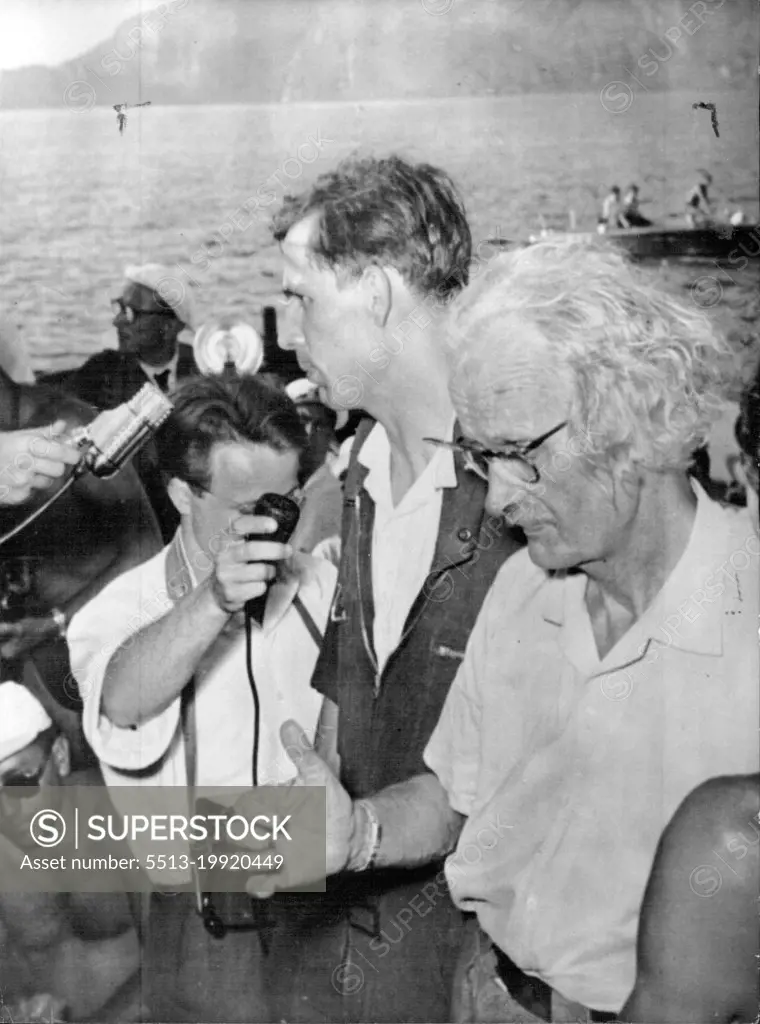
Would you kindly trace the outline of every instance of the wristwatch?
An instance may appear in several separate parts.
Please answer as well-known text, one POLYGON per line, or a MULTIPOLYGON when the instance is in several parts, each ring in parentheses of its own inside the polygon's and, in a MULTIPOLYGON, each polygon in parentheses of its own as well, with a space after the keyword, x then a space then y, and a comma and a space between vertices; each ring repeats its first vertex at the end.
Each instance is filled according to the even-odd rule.
POLYGON ((50 612, 50 616, 56 625, 57 627, 59 636, 65 640, 67 624, 66 617, 63 611, 56 607, 53 607, 50 612))

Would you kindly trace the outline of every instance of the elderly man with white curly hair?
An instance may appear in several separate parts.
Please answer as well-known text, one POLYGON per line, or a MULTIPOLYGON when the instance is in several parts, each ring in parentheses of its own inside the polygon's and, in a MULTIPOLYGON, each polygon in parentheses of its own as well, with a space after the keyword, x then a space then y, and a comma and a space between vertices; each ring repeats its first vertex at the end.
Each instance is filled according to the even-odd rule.
MULTIPOLYGON (((527 549, 506 562, 487 597, 425 757, 430 772, 353 803, 306 743, 298 760, 300 783, 328 785, 328 869, 411 866, 451 851, 445 873, 457 904, 476 915, 457 988, 459 1021, 613 1020, 634 983, 636 930, 641 900, 661 832, 683 798, 707 777, 758 771, 758 543, 747 514, 714 504, 687 474, 691 451, 705 439, 719 411, 731 364, 729 351, 700 309, 672 298, 610 248, 558 239, 500 257, 458 301, 452 317, 453 395, 473 470, 488 477, 488 509, 526 532, 527 549)), ((684 901, 704 896, 687 873, 681 881, 684 901)), ((285 744, 294 744, 298 730, 293 723, 283 729, 285 744)))

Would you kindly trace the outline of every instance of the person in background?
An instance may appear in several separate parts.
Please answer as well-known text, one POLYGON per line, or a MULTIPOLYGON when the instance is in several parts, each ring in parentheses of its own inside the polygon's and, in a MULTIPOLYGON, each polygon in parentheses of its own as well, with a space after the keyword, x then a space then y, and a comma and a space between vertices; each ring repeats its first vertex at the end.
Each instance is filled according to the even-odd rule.
MULTIPOLYGON (((76 767, 88 762, 91 756, 82 737, 80 718, 81 702, 71 674, 64 634, 71 617, 115 577, 154 554, 160 547, 160 532, 135 468, 128 464, 115 476, 106 480, 86 472, 38 518, 0 548, 0 656, 4 674, 11 674, 28 684, 67 737, 76 767)), ((71 396, 42 384, 34 386, 16 384, 0 369, 0 432, 0 446, 15 453, 11 469, 0 479, 14 505, 0 508, 0 537, 12 529, 49 498, 55 480, 62 485, 82 453, 65 441, 66 434, 91 422, 95 410, 71 396)))
POLYGON ((712 175, 706 171, 699 171, 700 178, 690 191, 686 201, 686 220, 689 227, 696 228, 709 226, 714 217, 714 210, 712 201, 709 196, 709 188, 713 181, 712 175))
MULTIPOLYGON (((734 367, 729 347, 702 312, 671 297, 615 250, 571 239, 544 242, 498 258, 457 303, 451 320, 452 396, 466 437, 459 444, 489 480, 488 509, 523 527, 528 547, 504 565, 486 599, 436 728, 424 753, 428 771, 357 802, 342 790, 327 763, 305 744, 298 760, 300 783, 328 786, 328 870, 413 867, 451 850, 445 871, 458 905, 476 915, 458 979, 455 1021, 612 1021, 635 984, 637 923, 642 899, 662 831, 690 790, 715 776, 758 772, 757 540, 745 512, 714 504, 686 474, 689 457, 719 415, 734 367)), ((297 742, 297 726, 282 730, 286 750, 297 742)))
MULTIPOLYGON (((149 381, 166 393, 172 391, 184 380, 199 373, 193 354, 192 346, 179 341, 181 332, 194 326, 193 298, 189 289, 179 285, 171 269, 154 262, 139 266, 128 266, 125 270, 125 280, 120 296, 112 301, 119 348, 98 352, 65 378, 64 386, 68 392, 99 409, 111 409, 129 400, 149 381)), ((166 493, 156 464, 155 447, 150 442, 136 455, 135 464, 157 517, 164 541, 168 542, 175 533, 178 523, 176 512, 166 493)))
MULTIPOLYGON (((129 901, 126 893, 18 892, 4 891, 0 893, 0 981, 4 1005, 11 1009, 10 1021, 59 1020, 137 1021, 142 1019, 139 978, 140 948, 129 901)), ((69 745, 36 698, 24 687, 13 681, 0 682, 0 864, 15 846, 35 858, 41 851, 29 841, 29 824, 39 807, 40 788, 80 785, 99 781, 83 773, 72 774, 69 745)))
MULTIPOLYGON (((689 794, 668 825, 659 844, 642 903, 637 945, 637 972, 635 986, 620 1015, 620 1020, 672 1024, 688 1021, 713 1021, 717 1024, 755 1021, 760 1000, 757 966, 757 897, 760 890, 760 776, 756 774, 711 779, 689 794)), ((760 464, 760 366, 754 379, 743 393, 736 429, 747 493, 747 534, 756 534, 756 542, 746 548, 753 553, 755 576, 753 584, 757 588, 760 523, 758 519, 758 468, 760 464)))
POLYGON ((640 211, 640 206, 639 187, 635 184, 630 184, 623 200, 622 215, 629 226, 634 227, 642 227, 651 226, 652 222, 643 216, 640 211))
POLYGON ((180 293, 170 268, 151 263, 140 266, 126 266, 124 284, 120 295, 112 301, 119 348, 105 350, 94 355, 68 377, 67 385, 78 397, 100 409, 114 408, 133 397, 146 382, 152 382, 165 392, 173 390, 181 380, 198 373, 191 346, 179 341, 179 335, 187 328, 192 330, 194 323, 193 297, 187 289, 180 293))
MULTIPOLYGON (((288 197, 275 220, 275 236, 282 246, 284 295, 290 302, 289 329, 280 331, 279 344, 294 350, 324 403, 338 409, 357 406, 370 414, 356 432, 344 486, 341 569, 327 633, 312 684, 325 698, 318 746, 352 795, 360 800, 385 784, 401 783, 423 770, 422 752, 437 720, 483 598, 500 565, 519 545, 510 532, 485 519, 485 482, 447 449, 435 450, 423 440, 427 436, 454 437, 455 415, 448 395, 449 369, 440 327, 446 306, 468 282, 472 240, 461 198, 444 170, 391 157, 345 160, 301 195, 288 197)), ((462 920, 444 887, 430 911, 379 957, 377 946, 437 876, 441 865, 429 865, 412 874, 383 871, 333 880, 327 894, 287 907, 283 928, 276 933, 270 972, 275 1017, 293 1021, 450 1021, 450 985, 462 935, 462 920)))
MULTIPOLYGON (((258 784, 284 784, 292 772, 279 744, 278 729, 290 714, 304 714, 309 730, 315 727, 322 700, 309 686, 335 582, 335 569, 328 561, 297 554, 268 590, 278 564, 293 553, 289 546, 264 540, 246 541, 247 534, 268 534, 277 523, 252 512, 263 493, 297 496, 306 436, 295 408, 285 394, 252 377, 228 373, 188 381, 174 393, 174 411, 157 436, 159 463, 181 520, 175 538, 155 557, 119 577, 72 620, 68 633, 72 669, 85 698, 84 727, 117 807, 119 786, 252 786, 255 729, 260 737, 258 784), (261 700, 258 722, 250 685, 242 611, 246 600, 268 594, 262 628, 252 622, 251 666, 261 700), (195 756, 188 754, 194 736, 195 756)), ((263 921, 251 917, 250 902, 242 892, 229 895, 222 906, 246 927, 219 939, 206 929, 191 893, 162 896, 157 892, 151 901, 145 971, 147 994, 153 1021, 272 1021, 264 995, 263 921)))
POLYGON ((292 382, 285 390, 294 402, 307 434, 309 443, 306 455, 306 477, 303 489, 303 505, 298 525, 291 541, 296 550, 311 551, 333 558, 340 539, 342 500, 342 486, 335 471, 338 458, 338 447, 335 431, 338 414, 319 400, 318 389, 305 380, 292 382))
POLYGON ((598 223, 598 233, 602 234, 611 229, 626 228, 630 226, 623 212, 621 201, 621 189, 615 184, 605 197, 602 204, 602 209, 598 223))

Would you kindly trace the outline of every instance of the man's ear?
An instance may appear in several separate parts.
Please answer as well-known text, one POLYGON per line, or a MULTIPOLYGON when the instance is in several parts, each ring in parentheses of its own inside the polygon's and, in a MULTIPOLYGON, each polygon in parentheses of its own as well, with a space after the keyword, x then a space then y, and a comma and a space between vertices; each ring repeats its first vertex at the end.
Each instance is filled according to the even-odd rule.
POLYGON ((370 265, 364 272, 362 283, 366 293, 368 311, 378 327, 385 327, 390 315, 393 300, 391 283, 384 269, 375 265, 370 265))
POLYGON ((163 327, 164 337, 166 341, 176 341, 179 335, 183 330, 185 325, 177 318, 172 318, 166 317, 163 327))
POLYGON ((187 482, 176 477, 172 477, 167 486, 167 492, 169 497, 181 517, 184 514, 189 514, 190 510, 191 493, 190 488, 187 482))
POLYGON ((70 747, 68 739, 65 735, 59 734, 54 741, 51 752, 54 765, 57 772, 60 778, 65 778, 70 774, 71 768, 70 747))

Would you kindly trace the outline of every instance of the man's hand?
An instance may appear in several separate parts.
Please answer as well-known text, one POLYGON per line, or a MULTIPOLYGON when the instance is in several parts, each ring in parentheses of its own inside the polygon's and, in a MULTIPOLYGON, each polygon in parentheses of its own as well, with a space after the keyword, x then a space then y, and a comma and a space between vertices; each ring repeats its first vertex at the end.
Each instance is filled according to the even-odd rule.
POLYGON ((276 566, 267 563, 284 560, 292 556, 292 546, 285 544, 262 540, 246 541, 246 535, 273 533, 277 528, 277 522, 269 517, 245 515, 234 521, 217 546, 218 553, 210 581, 211 591, 219 607, 229 615, 241 610, 247 601, 263 595, 276 574, 276 566))
MULTIPOLYGON (((292 786, 326 787, 326 873, 328 877, 345 869, 360 851, 363 837, 357 833, 361 831, 361 822, 357 828, 357 817, 352 799, 324 760, 316 753, 300 725, 291 719, 283 725, 280 732, 283 747, 298 771, 292 786)), ((248 891, 253 895, 261 897, 270 896, 277 889, 294 888, 301 884, 318 880, 311 878, 299 878, 286 868, 282 873, 255 876, 248 883, 248 891)), ((290 866, 291 858, 286 857, 286 865, 290 866)))
POLYGON ((60 633, 58 624, 50 615, 37 617, 27 617, 12 623, 0 622, 0 656, 10 660, 24 655, 46 640, 60 638, 60 633))
POLYGON ((68 467, 73 467, 80 461, 81 453, 74 444, 64 437, 67 427, 65 420, 59 420, 48 426, 39 428, 0 433, 0 504, 15 505, 25 502, 33 491, 47 489, 62 477, 68 467))

